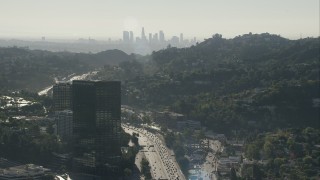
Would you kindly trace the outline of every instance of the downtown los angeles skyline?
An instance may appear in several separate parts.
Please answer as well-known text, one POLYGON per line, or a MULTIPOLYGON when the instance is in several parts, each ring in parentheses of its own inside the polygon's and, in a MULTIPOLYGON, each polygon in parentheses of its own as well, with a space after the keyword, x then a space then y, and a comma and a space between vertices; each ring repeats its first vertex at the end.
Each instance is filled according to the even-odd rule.
POLYGON ((122 38, 122 31, 132 31, 137 35, 144 26, 148 33, 154 33, 162 30, 169 36, 177 35, 183 33, 186 38, 199 37, 199 39, 211 37, 212 34, 219 33, 229 38, 250 32, 255 33, 262 33, 267 32, 280 35, 287 38, 296 39, 301 37, 315 37, 319 36, 319 0, 313 0, 306 1, 296 0, 285 0, 279 1, 275 0, 265 1, 260 1, 248 0, 239 2, 235 0, 222 1, 214 0, 186 1, 178 0, 174 1, 164 0, 160 2, 151 2, 146 0, 132 1, 95 0, 91 1, 85 0, 71 0, 67 1, 59 0, 54 1, 26 0, 22 1, 14 0, 1 0, 0 13, 0 38, 37 38, 44 36, 51 38, 69 38, 74 39, 86 37, 90 37, 98 39, 115 38, 122 38))

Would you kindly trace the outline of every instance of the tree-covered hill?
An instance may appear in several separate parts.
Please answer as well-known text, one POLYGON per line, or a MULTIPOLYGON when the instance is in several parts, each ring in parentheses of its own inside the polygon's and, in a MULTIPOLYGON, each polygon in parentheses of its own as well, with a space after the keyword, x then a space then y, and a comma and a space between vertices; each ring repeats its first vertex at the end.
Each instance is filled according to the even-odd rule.
POLYGON ((0 48, 0 90, 36 90, 52 84, 54 77, 64 77, 73 73, 83 73, 101 67, 100 71, 95 78, 103 80, 121 80, 123 84, 123 103, 144 108, 168 109, 185 114, 190 119, 201 121, 206 127, 219 131, 228 131, 234 129, 272 129, 276 127, 318 126, 320 101, 319 92, 319 38, 310 38, 295 40, 286 39, 279 36, 266 33, 262 34, 254 34, 250 33, 230 39, 226 39, 217 34, 201 43, 188 48, 177 48, 171 47, 155 52, 148 56, 128 55, 118 50, 111 50, 93 54, 42 51, 19 48, 0 48))
POLYGON ((108 68, 98 74, 101 79, 118 79, 124 81, 124 99, 127 104, 153 108, 167 108, 187 115, 188 118, 201 121, 207 127, 220 131, 245 128, 266 129, 271 129, 275 127, 318 125, 319 115, 319 70, 319 38, 309 38, 297 40, 291 40, 267 33, 261 34, 254 34, 250 33, 230 39, 223 38, 218 34, 195 46, 180 49, 172 47, 155 52, 151 56, 149 62, 144 64, 134 63, 129 65, 126 61, 117 68, 108 68))
POLYGON ((222 38, 222 35, 217 34, 201 43, 196 46, 181 49, 175 48, 169 48, 153 53, 153 60, 159 65, 167 67, 173 71, 182 70, 182 71, 200 69, 204 68, 208 69, 212 68, 216 68, 223 64, 247 65, 265 65, 264 63, 270 64, 279 63, 297 63, 301 62, 306 63, 310 63, 318 60, 319 52, 319 38, 311 38, 299 40, 288 40, 276 35, 271 35, 267 33, 263 34, 247 34, 242 36, 238 36, 232 39, 226 39, 222 38))
POLYGON ((102 52, 95 54, 74 53, 66 52, 53 52, 38 50, 31 50, 24 48, 18 48, 14 47, 10 48, 0 48, 0 91, 13 90, 20 90, 22 89, 32 91, 38 90, 54 83, 54 77, 63 77, 75 73, 82 73, 102 67, 109 64, 115 65, 121 62, 130 60, 134 57, 128 55, 121 51, 117 50, 111 50, 102 52))

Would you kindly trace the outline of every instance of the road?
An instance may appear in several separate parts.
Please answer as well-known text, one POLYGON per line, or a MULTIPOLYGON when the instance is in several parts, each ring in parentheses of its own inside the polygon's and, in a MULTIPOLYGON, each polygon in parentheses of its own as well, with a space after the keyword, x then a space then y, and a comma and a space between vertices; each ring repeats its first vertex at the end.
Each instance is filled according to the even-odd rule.
POLYGON ((215 180, 217 179, 215 174, 216 168, 216 158, 214 154, 210 152, 209 152, 206 158, 206 159, 205 163, 201 166, 201 176, 203 179, 204 180, 215 180))
MULTIPOLYGON (((90 72, 80 75, 75 75, 73 74, 67 77, 63 78, 64 80, 62 81, 67 82, 72 82, 74 80, 84 80, 89 79, 93 76, 97 74, 98 71, 90 71, 90 72)), ((49 86, 42 90, 38 92, 38 94, 39 96, 48 95, 48 92, 53 88, 53 84, 52 86, 49 86)), ((54 78, 55 83, 58 83, 59 82, 57 78, 54 78)))
POLYGON ((145 155, 149 162, 151 167, 151 173, 153 178, 155 179, 159 179, 182 180, 186 180, 175 160, 174 156, 173 155, 172 157, 170 152, 164 144, 164 142, 155 134, 149 132, 143 129, 130 126, 123 124, 122 125, 123 129, 128 133, 131 134, 134 132, 139 134, 139 142, 140 146, 144 146, 145 147, 141 150, 145 153, 145 155))
POLYGON ((209 152, 206 157, 205 163, 201 165, 201 176, 203 179, 204 180, 217 180, 215 172, 217 171, 217 164, 218 160, 216 156, 217 151, 218 152, 221 152, 222 148, 222 146, 220 142, 216 140, 209 140, 209 148, 214 152, 209 152))

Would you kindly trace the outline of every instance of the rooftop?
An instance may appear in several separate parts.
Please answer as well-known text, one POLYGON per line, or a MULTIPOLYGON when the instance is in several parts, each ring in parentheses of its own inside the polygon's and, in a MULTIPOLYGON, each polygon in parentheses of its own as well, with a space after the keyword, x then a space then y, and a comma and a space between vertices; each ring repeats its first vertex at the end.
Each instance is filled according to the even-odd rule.
POLYGON ((33 164, 27 164, 25 165, 15 166, 3 169, 0 169, 0 179, 5 178, 14 178, 31 177, 40 177, 45 175, 50 172, 50 169, 44 168, 42 166, 38 166, 33 164))

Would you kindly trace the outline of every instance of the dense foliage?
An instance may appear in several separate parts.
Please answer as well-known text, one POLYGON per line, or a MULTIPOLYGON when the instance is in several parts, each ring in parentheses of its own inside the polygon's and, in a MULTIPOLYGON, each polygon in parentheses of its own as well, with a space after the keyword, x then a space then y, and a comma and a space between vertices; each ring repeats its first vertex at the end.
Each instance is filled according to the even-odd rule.
POLYGON ((198 132, 194 132, 193 130, 186 128, 188 129, 184 129, 182 133, 176 133, 168 131, 163 131, 164 135, 164 137, 167 147, 168 147, 174 151, 175 157, 180 167, 180 168, 186 177, 188 177, 189 163, 190 165, 189 159, 187 157, 191 155, 193 152, 193 150, 188 149, 186 145, 187 144, 191 144, 199 141, 204 138, 203 132, 202 131, 198 132))
POLYGON ((122 139, 122 147, 127 148, 127 150, 123 152, 122 153, 121 161, 120 166, 121 170, 119 171, 124 173, 121 174, 125 176, 125 177, 129 177, 132 176, 133 173, 132 173, 135 169, 136 168, 135 161, 136 156, 139 151, 140 147, 138 143, 138 141, 134 141, 137 139, 136 134, 131 135, 124 132, 126 131, 122 130, 121 141, 122 139), (130 147, 129 146, 128 144, 130 140, 132 141, 134 145, 130 147))
POLYGON ((66 148, 62 143, 58 142, 57 137, 51 134, 45 133, 40 133, 40 128, 38 124, 34 122, 30 122, 23 120, 8 119, 9 121, 0 123, 0 147, 1 157, 3 157, 23 163, 48 164, 52 158, 52 152, 59 152, 63 153, 66 148))
MULTIPOLYGON (((256 134, 248 138, 245 153, 248 160, 253 162, 253 166, 244 167, 243 177, 257 179, 264 177, 270 179, 309 179, 315 176, 315 169, 319 169, 319 128, 320 95, 319 90, 319 47, 319 38, 309 38, 297 40, 289 40, 276 35, 251 33, 230 39, 223 38, 218 34, 195 46, 180 49, 169 46, 165 49, 153 53, 149 56, 143 56, 128 55, 118 50, 114 50, 93 54, 39 51, 22 48, 0 48, 0 95, 8 95, 12 91, 24 89, 34 91, 53 84, 55 78, 60 79, 74 73, 84 73, 101 67, 95 79, 103 80, 122 80, 122 103, 145 109, 169 110, 184 114, 186 118, 201 121, 202 125, 217 132, 228 133, 234 132, 247 138, 248 132, 256 134), (260 132, 272 131, 276 128, 286 128, 273 133, 256 135, 260 132), (317 128, 295 129, 309 126, 317 128), (263 160, 257 164, 254 160, 263 160)), ((52 152, 64 152, 64 145, 59 142, 56 137, 48 133, 40 133, 39 126, 30 122, 15 120, 10 116, 23 115, 44 115, 44 108, 50 112, 51 99, 21 90, 19 96, 36 103, 31 106, 20 108, 14 107, 0 110, 0 148, 1 156, 20 161, 43 164, 50 160, 52 152)), ((167 145, 174 150, 177 160, 186 175, 189 164, 186 149, 183 145, 191 135, 189 130, 181 134, 165 131, 165 138, 167 145)), ((124 174, 129 177, 134 167, 135 156, 138 151, 137 136, 129 136, 123 132, 122 146, 127 146, 129 138, 134 143, 135 147, 128 147, 127 153, 123 154, 121 165, 124 174)), ((148 162, 143 160, 142 165, 144 174, 147 179, 151 176, 148 162)), ((150 122, 147 118, 144 123, 150 122)))
POLYGON ((319 71, 319 38, 309 38, 297 40, 289 40, 276 35, 264 34, 250 34, 252 33, 226 40, 217 34, 194 47, 180 49, 172 47, 155 52, 149 57, 149 61, 145 63, 137 61, 123 62, 117 67, 105 66, 105 69, 98 73, 97 78, 107 80, 114 79, 123 81, 123 103, 144 108, 168 109, 185 114, 188 118, 200 121, 207 127, 216 131, 225 132, 234 129, 245 129, 270 130, 276 127, 318 126, 319 113, 319 71))
POLYGON ((11 48, 0 48, 0 92, 11 90, 22 90, 35 91, 50 85, 54 84, 54 78, 60 79, 69 75, 83 73, 103 66, 109 64, 115 65, 123 61, 128 61, 134 57, 128 55, 121 51, 117 50, 110 50, 94 54, 75 53, 63 52, 54 52, 35 50, 30 50, 26 48, 21 48, 13 47, 11 48))
MULTIPOLYGON (((303 129, 292 129, 280 130, 276 132, 264 134, 260 134, 252 138, 248 138, 249 142, 247 144, 245 154, 248 159, 263 160, 259 163, 255 165, 259 168, 261 172, 260 176, 269 179, 310 179, 314 178, 317 179, 317 171, 320 167, 320 133, 319 129, 309 128, 303 129)), ((250 166, 243 169, 243 175, 248 178, 253 175, 250 172, 250 166)))
POLYGON ((140 166, 141 166, 141 171, 144 176, 144 177, 146 180, 150 180, 152 179, 151 172, 151 168, 149 162, 146 158, 142 158, 140 166))

